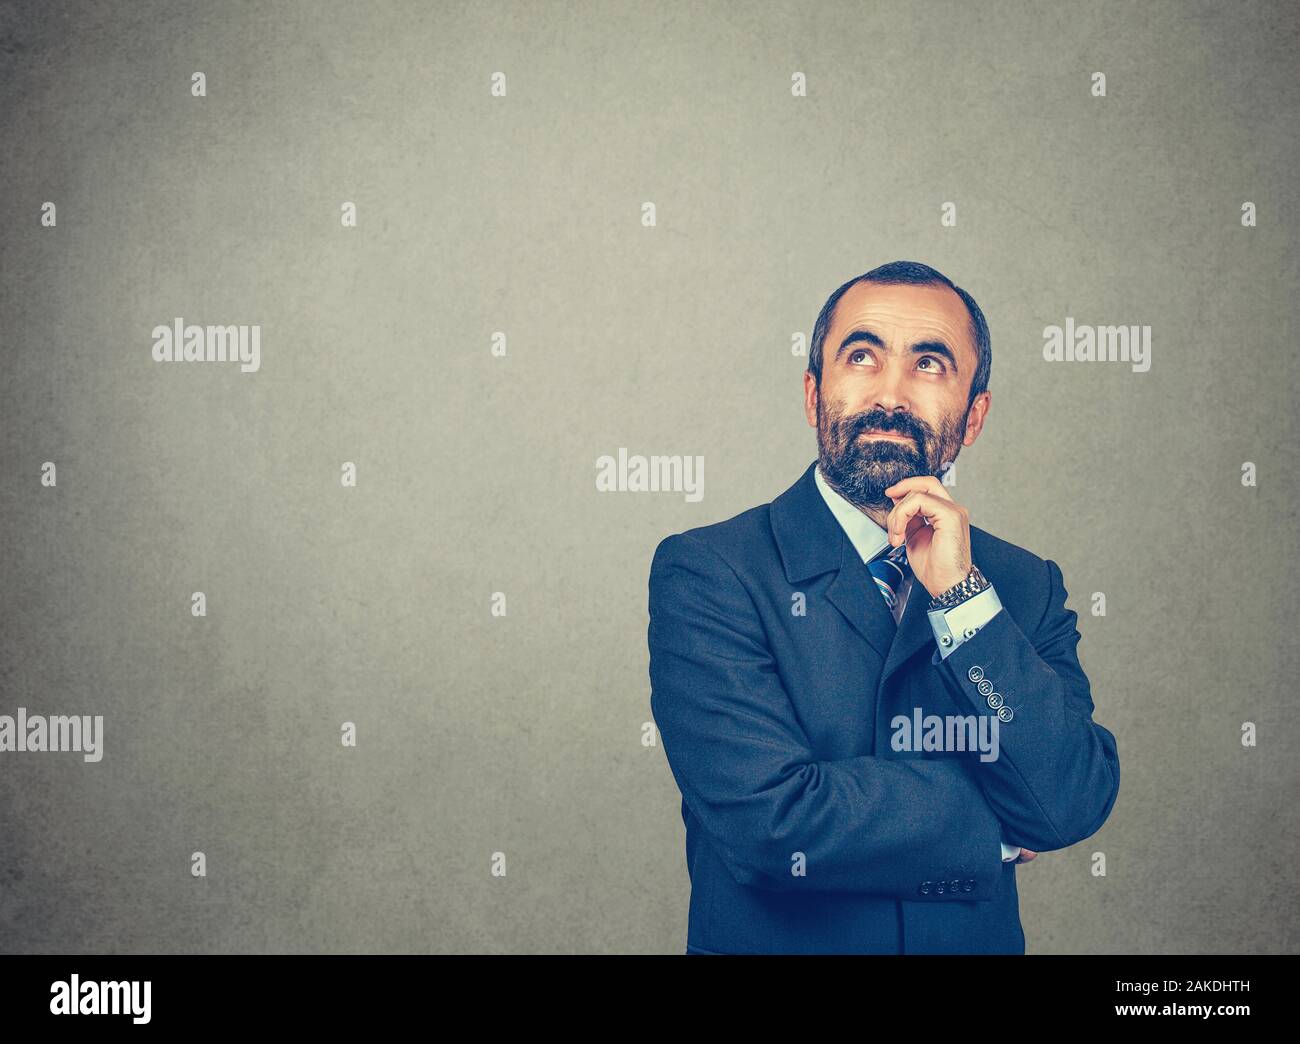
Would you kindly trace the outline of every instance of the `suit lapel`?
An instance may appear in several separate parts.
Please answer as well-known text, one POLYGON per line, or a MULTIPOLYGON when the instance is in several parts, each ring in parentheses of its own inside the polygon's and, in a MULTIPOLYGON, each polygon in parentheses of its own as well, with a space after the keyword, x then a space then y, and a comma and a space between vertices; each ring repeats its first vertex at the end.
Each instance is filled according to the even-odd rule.
POLYGON ((827 597, 859 634, 863 636, 884 659, 888 659, 898 628, 868 569, 842 528, 836 523, 841 535, 841 561, 838 573, 827 589, 827 597))
POLYGON ((793 584, 833 571, 837 574, 827 587, 826 596, 858 634, 870 644, 884 660, 888 657, 898 629, 867 568, 816 487, 813 462, 794 485, 774 500, 770 510, 771 523, 788 581, 793 584))
POLYGON ((813 462, 796 483, 771 503, 771 525, 788 579, 793 585, 833 570, 837 573, 825 592, 828 600, 885 661, 880 680, 882 685, 913 656, 934 642, 928 616, 929 592, 914 578, 901 622, 897 625, 876 586, 872 575, 816 488, 813 462))
POLYGON ((897 634, 889 651, 881 676, 882 684, 909 659, 927 645, 934 649, 934 633, 929 623, 927 610, 931 595, 914 575, 901 622, 897 629, 897 634))

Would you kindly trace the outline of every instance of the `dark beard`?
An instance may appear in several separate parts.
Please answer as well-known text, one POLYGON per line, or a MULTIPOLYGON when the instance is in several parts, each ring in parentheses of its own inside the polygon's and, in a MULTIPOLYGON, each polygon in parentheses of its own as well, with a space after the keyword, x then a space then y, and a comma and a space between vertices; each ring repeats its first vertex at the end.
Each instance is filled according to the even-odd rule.
POLYGON ((861 414, 827 413, 819 396, 817 409, 820 470, 829 485, 857 507, 892 507, 894 503, 883 491, 905 478, 921 475, 932 475, 941 478, 941 471, 951 460, 942 459, 944 447, 958 446, 965 433, 965 421, 945 423, 938 437, 931 426, 916 416, 906 413, 889 414, 877 408, 861 414), (863 439, 861 434, 869 429, 891 432, 912 437, 912 442, 863 439))

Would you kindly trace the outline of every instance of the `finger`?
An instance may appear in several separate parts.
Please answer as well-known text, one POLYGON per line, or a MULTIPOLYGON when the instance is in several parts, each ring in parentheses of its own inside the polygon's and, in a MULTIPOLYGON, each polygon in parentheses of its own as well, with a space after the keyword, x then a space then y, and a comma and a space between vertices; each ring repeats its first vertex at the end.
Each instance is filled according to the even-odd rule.
POLYGON ((932 475, 919 475, 906 478, 885 489, 885 494, 896 500, 908 493, 914 491, 929 493, 949 500, 953 500, 947 489, 939 479, 932 475))
POLYGON ((954 501, 941 499, 925 493, 911 492, 899 501, 891 511, 887 519, 887 531, 891 545, 897 546, 898 542, 905 539, 911 520, 919 515, 925 520, 920 524, 928 524, 937 531, 959 523, 959 508, 954 501))
POLYGON ((1022 846, 1020 855, 1015 862, 1022 863, 1027 862, 1037 857, 1038 853, 1024 848, 1022 846))
POLYGON ((921 518, 921 524, 928 525, 932 511, 926 508, 925 494, 915 491, 905 495, 890 512, 887 521, 887 530, 891 544, 898 546, 906 541, 913 518, 921 518))

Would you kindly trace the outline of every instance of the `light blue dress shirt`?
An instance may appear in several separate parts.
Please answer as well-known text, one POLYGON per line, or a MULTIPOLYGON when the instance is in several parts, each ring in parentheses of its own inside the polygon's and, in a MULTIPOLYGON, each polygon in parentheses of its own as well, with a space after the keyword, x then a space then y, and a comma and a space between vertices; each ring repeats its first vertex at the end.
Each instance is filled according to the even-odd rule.
MULTIPOLYGON (((989 588, 949 610, 934 610, 927 614, 942 658, 946 658, 963 642, 970 638, 1003 608, 994 587, 989 588)), ((815 482, 826 503, 865 563, 890 545, 886 531, 826 483, 818 466, 815 470, 815 482)), ((901 621, 915 577, 909 570, 892 612, 896 623, 901 621)), ((1020 848, 1003 842, 1001 846, 1002 862, 1012 861, 1020 855, 1020 848)))

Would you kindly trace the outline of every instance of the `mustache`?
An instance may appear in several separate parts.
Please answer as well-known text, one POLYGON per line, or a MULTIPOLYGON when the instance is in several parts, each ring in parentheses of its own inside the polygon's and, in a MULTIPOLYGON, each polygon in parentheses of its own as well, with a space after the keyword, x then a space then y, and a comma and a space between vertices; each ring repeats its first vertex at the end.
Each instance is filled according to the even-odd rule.
POLYGON ((913 418, 902 416, 892 416, 879 412, 868 412, 853 419, 850 425, 850 436, 855 439, 869 430, 873 430, 910 436, 919 444, 923 444, 926 434, 913 418))

